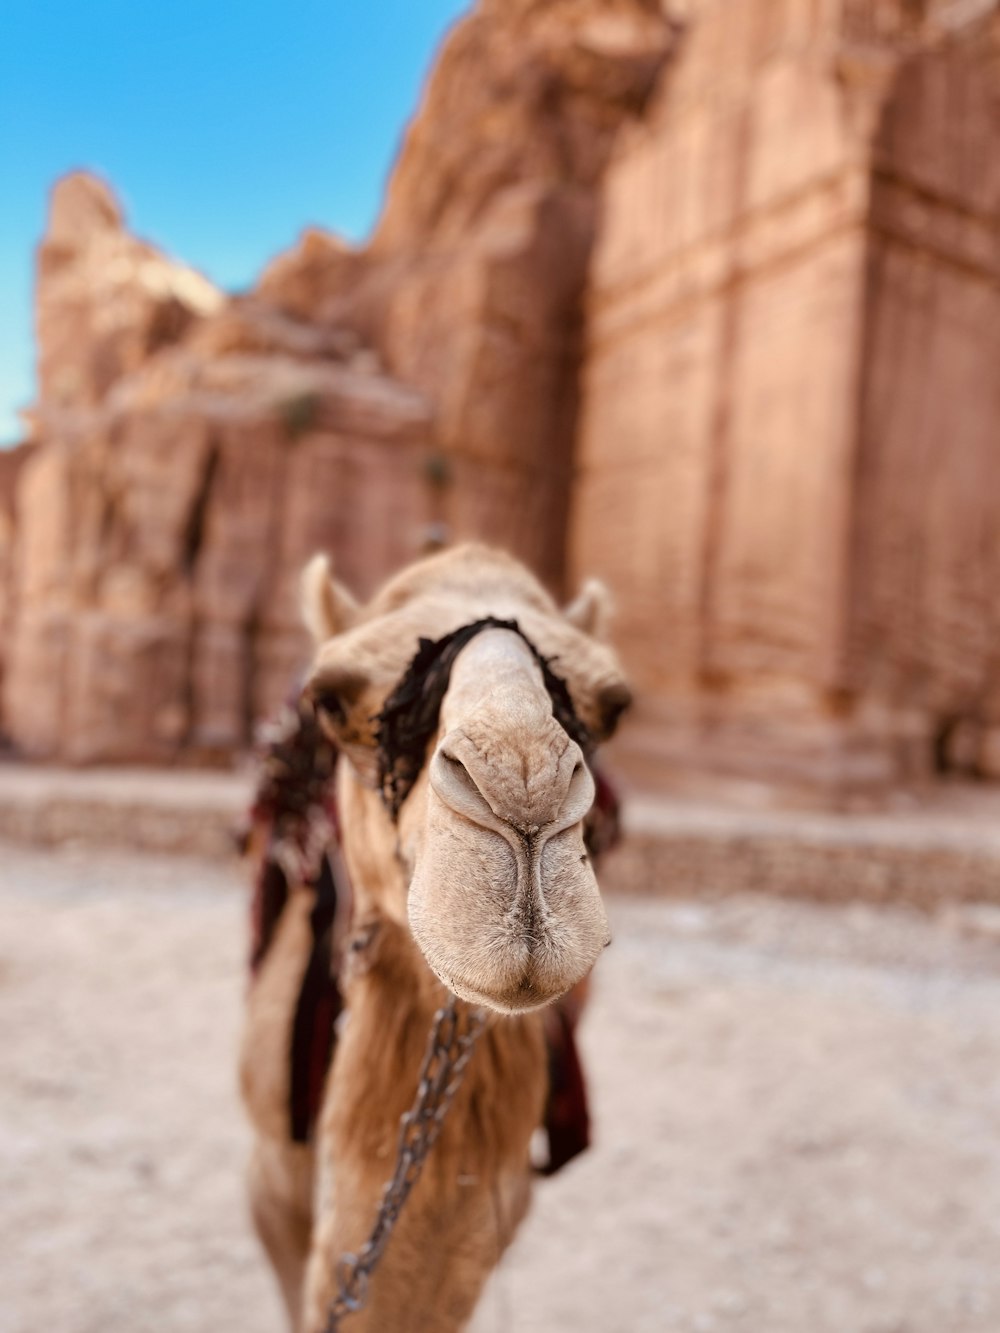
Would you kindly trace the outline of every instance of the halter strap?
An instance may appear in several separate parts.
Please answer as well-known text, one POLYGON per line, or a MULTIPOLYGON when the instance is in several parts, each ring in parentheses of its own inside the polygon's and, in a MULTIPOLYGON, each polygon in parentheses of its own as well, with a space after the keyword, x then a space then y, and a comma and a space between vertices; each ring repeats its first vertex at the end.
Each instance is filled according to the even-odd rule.
POLYGON ((440 709, 450 681, 451 670, 459 653, 477 635, 488 629, 506 629, 519 635, 531 651, 542 672, 543 682, 552 702, 554 718, 589 757, 594 748, 593 736, 576 712, 566 681, 551 668, 551 660, 544 657, 515 621, 487 617, 464 626, 436 641, 420 637, 418 650, 401 679, 376 717, 380 790, 384 804, 394 821, 423 768, 429 743, 438 730, 440 709))

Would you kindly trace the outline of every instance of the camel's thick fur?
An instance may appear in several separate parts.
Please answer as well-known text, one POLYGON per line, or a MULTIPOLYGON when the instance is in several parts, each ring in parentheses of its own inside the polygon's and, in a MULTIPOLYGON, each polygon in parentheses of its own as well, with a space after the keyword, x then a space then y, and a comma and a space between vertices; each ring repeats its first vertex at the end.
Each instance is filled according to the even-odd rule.
POLYGON ((446 994, 440 975, 499 1012, 491 1015, 445 1125, 375 1274, 366 1307, 344 1322, 357 1333, 456 1333, 466 1326, 483 1285, 526 1211, 530 1189, 529 1142, 542 1117, 546 1092, 545 1051, 538 1005, 580 981, 606 937, 596 886, 583 847, 580 821, 593 793, 574 746, 554 722, 538 669, 511 631, 488 631, 459 654, 442 710, 441 732, 395 826, 374 789, 374 716, 405 670, 420 637, 437 638, 486 615, 515 620, 568 682, 577 711, 598 738, 607 733, 628 694, 616 658, 592 633, 605 615, 602 597, 591 587, 563 614, 522 566, 500 553, 465 546, 420 562, 388 584, 368 606, 360 606, 315 562, 304 577, 307 622, 321 644, 309 687, 343 753, 337 776, 344 853, 354 892, 354 918, 343 981, 347 1010, 328 1083, 315 1151, 287 1139, 289 1037, 298 988, 310 947, 308 894, 293 894, 250 996, 242 1062, 244 1096, 256 1133, 249 1183, 254 1221, 281 1283, 293 1330, 318 1333, 334 1294, 338 1257, 361 1247, 370 1232, 383 1187, 394 1169, 400 1116, 410 1106, 434 1013, 446 994))

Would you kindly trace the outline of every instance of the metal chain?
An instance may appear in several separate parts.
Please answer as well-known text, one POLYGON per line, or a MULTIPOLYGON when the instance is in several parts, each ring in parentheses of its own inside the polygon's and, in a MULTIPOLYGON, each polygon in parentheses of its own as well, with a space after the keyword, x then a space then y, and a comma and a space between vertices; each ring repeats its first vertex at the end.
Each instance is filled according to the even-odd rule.
POLYGON ((476 1041, 485 1026, 486 1016, 482 1009, 469 1009, 467 1026, 463 1032, 455 995, 450 995, 445 1005, 435 1014, 412 1108, 401 1117, 395 1172, 384 1188, 370 1237, 357 1254, 343 1254, 335 1270, 339 1290, 329 1310, 323 1333, 337 1333, 342 1318, 363 1308, 367 1300, 369 1279, 383 1254, 406 1201, 441 1130, 447 1112, 459 1088, 476 1041))

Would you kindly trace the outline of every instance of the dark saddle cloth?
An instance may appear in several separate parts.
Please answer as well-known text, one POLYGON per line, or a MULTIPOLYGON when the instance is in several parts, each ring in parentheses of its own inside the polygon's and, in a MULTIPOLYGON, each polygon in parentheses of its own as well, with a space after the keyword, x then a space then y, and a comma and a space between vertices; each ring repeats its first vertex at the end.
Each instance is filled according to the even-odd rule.
MULTIPOLYGON (((255 861, 252 906, 251 976, 255 976, 267 953, 292 891, 312 894, 312 943, 295 1010, 290 1051, 289 1137, 296 1143, 308 1143, 313 1136, 336 1041, 336 1020, 344 1005, 338 978, 339 949, 333 944, 340 923, 350 923, 351 891, 339 852, 339 829, 333 780, 337 751, 320 730, 310 707, 300 702, 288 706, 265 735, 256 790, 245 839, 255 861)), ((545 1031, 549 1070, 549 1091, 544 1122, 549 1152, 541 1171, 551 1175, 590 1145, 590 1124, 585 1080, 574 1034, 574 1006, 557 1002, 546 1011, 545 1031)), ((586 827, 587 847, 595 858, 618 838, 618 801, 604 777, 596 773, 597 797, 586 827)))

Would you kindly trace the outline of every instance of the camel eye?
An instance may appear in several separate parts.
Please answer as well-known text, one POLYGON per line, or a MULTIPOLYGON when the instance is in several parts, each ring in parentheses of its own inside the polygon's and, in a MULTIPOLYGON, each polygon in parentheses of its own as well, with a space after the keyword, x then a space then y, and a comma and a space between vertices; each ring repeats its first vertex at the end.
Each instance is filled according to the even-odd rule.
POLYGON ((334 727, 346 721, 346 710, 339 694, 329 689, 321 689, 313 695, 312 702, 318 719, 325 727, 334 727))
POLYGON ((320 726, 338 743, 347 739, 345 730, 368 683, 366 673, 338 663, 323 665, 305 687, 305 694, 311 702, 320 726), (333 733, 340 732, 339 737, 333 733))
POLYGON ((632 703, 632 693, 625 681, 618 681, 598 692, 597 709, 600 722, 600 734, 602 739, 608 739, 613 735, 622 716, 632 703))

